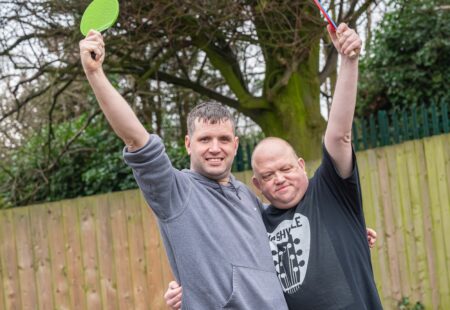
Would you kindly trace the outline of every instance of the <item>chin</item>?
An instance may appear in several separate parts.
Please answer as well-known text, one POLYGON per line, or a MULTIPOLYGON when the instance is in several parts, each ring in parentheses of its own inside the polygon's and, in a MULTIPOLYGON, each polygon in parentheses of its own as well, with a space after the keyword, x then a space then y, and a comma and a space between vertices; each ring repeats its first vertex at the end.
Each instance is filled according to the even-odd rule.
POLYGON ((215 180, 220 179, 227 175, 227 170, 224 169, 216 170, 209 169, 205 171, 207 175, 210 179, 214 179, 215 180))
MULTIPOLYGON (((280 200, 276 201, 279 202, 276 204, 280 206, 276 208, 283 209, 289 209, 297 206, 298 203, 294 202, 297 200, 293 199, 282 199, 284 200, 280 200)), ((274 204, 272 205, 277 205, 275 204, 274 204)))

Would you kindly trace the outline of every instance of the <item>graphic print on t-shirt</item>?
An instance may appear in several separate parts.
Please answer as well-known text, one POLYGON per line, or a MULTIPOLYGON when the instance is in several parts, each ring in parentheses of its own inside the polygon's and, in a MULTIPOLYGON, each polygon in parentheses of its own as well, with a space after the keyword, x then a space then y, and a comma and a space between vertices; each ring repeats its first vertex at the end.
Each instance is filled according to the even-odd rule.
POLYGON ((299 213, 295 213, 293 220, 284 220, 269 234, 270 245, 274 262, 278 277, 282 285, 283 291, 290 294, 297 292, 304 280, 307 271, 310 248, 311 233, 309 221, 307 217, 299 213))

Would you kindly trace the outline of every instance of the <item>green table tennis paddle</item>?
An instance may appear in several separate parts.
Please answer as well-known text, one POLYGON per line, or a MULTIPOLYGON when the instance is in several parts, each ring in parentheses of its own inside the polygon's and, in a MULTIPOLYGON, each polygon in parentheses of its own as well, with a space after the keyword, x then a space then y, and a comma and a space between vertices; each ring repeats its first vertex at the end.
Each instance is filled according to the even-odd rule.
POLYGON ((94 0, 86 9, 82 17, 80 25, 80 29, 82 34, 86 36, 91 29, 101 32, 111 27, 116 21, 118 17, 119 13, 119 5, 118 0, 94 0))

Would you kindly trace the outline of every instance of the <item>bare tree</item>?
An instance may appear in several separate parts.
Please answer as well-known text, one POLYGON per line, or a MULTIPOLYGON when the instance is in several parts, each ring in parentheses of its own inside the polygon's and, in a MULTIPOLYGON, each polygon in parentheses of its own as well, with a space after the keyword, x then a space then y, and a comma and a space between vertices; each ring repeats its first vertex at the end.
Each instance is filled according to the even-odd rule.
MULTIPOLYGON (((326 36, 323 19, 312 1, 299 0, 257 1, 219 0, 150 1, 136 0, 122 2, 118 25, 106 34, 107 51, 106 72, 115 77, 118 85, 127 87, 132 100, 143 107, 150 104, 152 113, 162 109, 157 104, 168 105, 168 99, 157 99, 166 92, 156 92, 154 80, 168 90, 172 86, 191 91, 201 98, 213 99, 229 106, 251 118, 266 134, 286 138, 307 159, 316 158, 320 152, 321 138, 325 125, 320 113, 320 86, 336 70, 337 56, 326 36), (325 61, 323 67, 319 69, 321 39, 325 48, 325 61)), ((0 82, 7 86, 10 104, 1 111, 0 122, 24 113, 26 106, 47 95, 53 105, 46 107, 49 120, 69 112, 70 94, 87 94, 78 58, 79 21, 88 1, 46 1, 30 2, 14 0, 10 2, 1 1, 1 24, 0 55, 6 64, 0 82)), ((337 22, 346 22, 354 27, 358 18, 378 4, 375 0, 343 0, 324 2, 334 13, 337 22)), ((178 111, 182 120, 190 98, 189 93, 178 91, 178 111)), ((90 108, 86 99, 77 103, 79 111, 90 108)), ((142 111, 149 112, 149 106, 142 111)))

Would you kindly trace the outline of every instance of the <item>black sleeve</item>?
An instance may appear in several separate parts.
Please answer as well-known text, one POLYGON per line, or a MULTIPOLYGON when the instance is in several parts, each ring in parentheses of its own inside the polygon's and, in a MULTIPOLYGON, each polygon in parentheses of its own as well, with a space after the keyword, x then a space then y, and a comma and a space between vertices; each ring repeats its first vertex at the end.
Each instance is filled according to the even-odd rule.
POLYGON ((362 201, 360 184, 355 152, 352 148, 352 171, 350 176, 346 178, 342 178, 336 168, 331 157, 326 149, 325 145, 323 145, 323 156, 321 165, 316 172, 316 176, 320 181, 323 184, 334 194, 339 202, 339 206, 346 208, 357 214, 362 214, 362 201))

